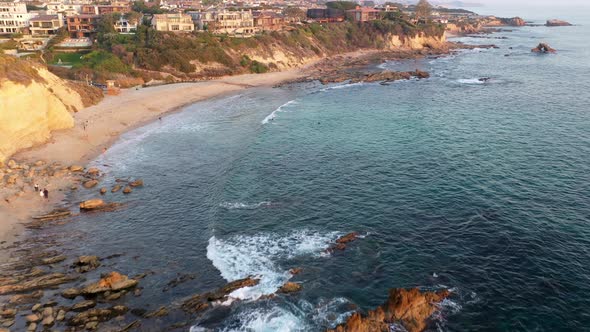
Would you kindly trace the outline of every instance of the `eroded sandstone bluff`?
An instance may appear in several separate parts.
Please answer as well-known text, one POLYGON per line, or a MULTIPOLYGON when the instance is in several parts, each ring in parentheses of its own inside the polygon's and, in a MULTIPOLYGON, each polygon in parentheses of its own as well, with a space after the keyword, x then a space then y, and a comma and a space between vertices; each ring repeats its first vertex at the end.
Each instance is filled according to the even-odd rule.
POLYGON ((48 141, 51 131, 73 127, 74 123, 71 113, 98 102, 103 96, 100 90, 61 79, 49 72, 45 66, 32 61, 20 60, 10 56, 0 55, 0 164, 18 150, 48 141))
POLYGON ((327 330, 327 332, 390 332, 392 324, 401 324, 409 332, 420 332, 426 329, 428 319, 437 309, 437 304, 449 296, 450 292, 447 290, 443 290, 435 292, 422 292, 416 288, 410 289, 403 289, 397 288, 390 290, 388 300, 382 305, 374 310, 370 310, 365 316, 357 312, 350 316, 345 323, 340 325, 333 329, 327 330))

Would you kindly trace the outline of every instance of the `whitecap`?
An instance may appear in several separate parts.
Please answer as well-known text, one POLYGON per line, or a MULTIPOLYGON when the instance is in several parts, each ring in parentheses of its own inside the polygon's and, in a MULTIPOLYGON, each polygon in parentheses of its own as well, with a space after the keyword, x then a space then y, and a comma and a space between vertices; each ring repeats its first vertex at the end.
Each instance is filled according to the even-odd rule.
POLYGON ((277 115, 278 112, 284 111, 285 106, 286 107, 297 103, 296 100, 292 100, 280 106, 263 119, 261 123, 263 124, 267 124, 270 121, 274 120, 274 119, 277 115))
POLYGON ((232 281, 251 276, 257 277, 261 280, 258 285, 239 289, 229 294, 230 299, 255 300, 264 295, 273 294, 287 281, 292 277, 288 270, 279 265, 279 261, 304 256, 320 256, 338 236, 337 232, 323 234, 305 230, 286 235, 268 234, 259 234, 250 236, 240 235, 225 239, 221 239, 214 236, 210 238, 207 248, 207 257, 220 272, 222 277, 228 281, 232 281))
POLYGON ((487 82, 480 80, 480 78, 472 78, 470 79, 458 79, 457 82, 463 84, 483 84, 487 82))
POLYGON ((221 207, 230 210, 239 209, 243 209, 250 210, 265 206, 270 206, 272 202, 268 201, 261 201, 263 202, 254 203, 248 204, 250 203, 234 202, 224 202, 219 205, 221 207))
POLYGON ((290 311, 279 307, 275 307, 266 309, 257 308, 257 309, 240 313, 237 318, 238 322, 231 324, 231 326, 224 328, 221 332, 240 332, 244 331, 255 332, 289 332, 308 331, 309 328, 303 319, 290 311))

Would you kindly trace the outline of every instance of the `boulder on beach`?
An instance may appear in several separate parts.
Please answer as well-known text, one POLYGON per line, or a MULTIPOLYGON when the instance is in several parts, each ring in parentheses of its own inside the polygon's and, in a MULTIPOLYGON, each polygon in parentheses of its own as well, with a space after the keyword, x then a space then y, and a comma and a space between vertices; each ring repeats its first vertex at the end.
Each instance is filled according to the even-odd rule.
POLYGON ((72 172, 82 172, 84 171, 84 167, 80 165, 74 165, 70 166, 69 170, 72 172))
POLYGON ((549 46, 547 43, 539 43, 538 46, 532 49, 531 48, 531 52, 540 53, 556 53, 557 51, 549 46))
POLYGON ((92 199, 82 202, 81 202, 79 206, 81 210, 94 210, 99 209, 105 206, 105 202, 101 199, 92 199))
POLYGON ((437 304, 449 296, 450 292, 448 290, 444 290, 433 292, 422 292, 416 288, 410 289, 403 289, 398 288, 389 290, 389 295, 386 303, 373 310, 369 310, 365 316, 357 312, 350 316, 345 323, 338 325, 336 328, 327 330, 327 332, 355 332, 360 331, 373 332, 389 332, 391 324, 395 323, 399 323, 409 332, 420 332, 425 330, 427 326, 427 320, 437 309, 437 304))

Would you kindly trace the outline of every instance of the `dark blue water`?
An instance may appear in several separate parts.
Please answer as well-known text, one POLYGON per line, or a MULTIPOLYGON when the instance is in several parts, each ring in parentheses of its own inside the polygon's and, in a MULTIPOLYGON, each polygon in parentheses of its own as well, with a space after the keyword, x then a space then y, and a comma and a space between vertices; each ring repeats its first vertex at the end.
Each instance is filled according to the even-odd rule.
MULTIPOLYGON (((463 39, 471 43, 497 43, 501 49, 466 51, 447 58, 385 63, 382 69, 423 69, 433 74, 431 79, 382 85, 364 84, 325 86, 311 84, 275 89, 259 89, 192 105, 181 112, 125 135, 109 152, 94 163, 106 171, 105 184, 113 183, 115 177, 142 177, 147 185, 128 196, 107 194, 107 199, 129 201, 129 208, 106 214, 91 215, 55 231, 77 237, 67 248, 74 254, 125 254, 110 266, 124 273, 156 272, 142 281, 143 296, 127 300, 133 305, 155 308, 219 286, 225 282, 252 275, 261 276, 261 285, 231 294, 239 300, 191 320, 194 331, 319 331, 343 321, 352 310, 373 308, 383 302, 390 287, 450 288, 453 294, 433 320, 431 328, 446 331, 578 331, 590 329, 590 53, 587 25, 562 28, 527 27, 493 35, 509 37, 503 40, 463 39), (322 253, 338 235, 357 230, 364 236, 343 252, 330 255, 322 253), (290 279, 302 283, 302 293, 259 300, 290 279), (197 278, 166 292, 161 291, 177 273, 195 273, 197 278), (541 41, 549 42, 560 53, 543 56, 531 54, 529 50, 541 41), (303 274, 293 277, 287 271, 293 267, 304 267, 303 274), (479 77, 492 77, 483 85, 479 77)), ((91 197, 84 193, 74 199, 91 197)))

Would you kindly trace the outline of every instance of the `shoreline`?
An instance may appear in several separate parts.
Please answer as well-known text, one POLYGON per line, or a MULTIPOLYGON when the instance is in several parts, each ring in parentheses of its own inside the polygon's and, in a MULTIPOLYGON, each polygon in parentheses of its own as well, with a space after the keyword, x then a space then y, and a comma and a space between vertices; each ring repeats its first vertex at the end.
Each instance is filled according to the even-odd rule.
MULTIPOLYGON (((122 89, 120 94, 115 96, 106 95, 102 101, 73 114, 75 125, 71 128, 52 132, 51 137, 47 142, 18 152, 8 158, 31 164, 41 160, 47 165, 58 164, 60 170, 75 165, 83 168, 117 141, 122 134, 156 121, 161 116, 178 111, 194 103, 252 88, 267 87, 275 87, 310 80, 317 80, 331 71, 335 72, 351 68, 360 68, 379 61, 423 58, 429 55, 443 56, 466 46, 451 42, 446 42, 443 47, 437 48, 382 50, 377 49, 361 50, 326 57, 310 59, 307 63, 289 70, 259 74, 247 74, 223 77, 207 81, 169 84, 147 87, 122 89)), ((69 174, 49 178, 46 182, 39 183, 41 188, 47 188, 50 192, 49 199, 45 200, 33 190, 32 185, 23 188, 24 192, 0 199, 0 245, 9 246, 16 242, 34 216, 46 214, 60 207, 70 207, 72 202, 65 201, 66 194, 71 191, 71 187, 80 183, 82 174, 65 171, 69 174)), ((98 191, 99 186, 91 190, 98 191)), ((0 259, 5 258, 0 253, 0 259)))
MULTIPOLYGON (((147 87, 122 89, 120 94, 116 96, 107 95, 99 103, 72 114, 75 122, 74 127, 52 132, 51 137, 47 142, 18 152, 9 158, 19 162, 34 163, 42 159, 47 165, 58 163, 64 166, 79 165, 83 167, 113 145, 124 133, 156 121, 161 116, 178 111, 194 103, 252 88, 269 87, 291 82, 309 76, 314 66, 334 58, 354 60, 380 52, 380 50, 360 50, 329 57, 313 59, 301 66, 289 70, 259 74, 247 74, 223 77, 209 81, 169 84, 147 87)), ((33 216, 48 213, 61 205, 65 205, 66 194, 77 179, 72 174, 64 176, 54 177, 39 183, 41 188, 47 188, 50 192, 49 199, 44 200, 31 188, 24 187, 22 194, 0 200, 0 245, 9 246, 18 240, 33 216)), ((1 253, 0 259, 5 258, 1 253)))

